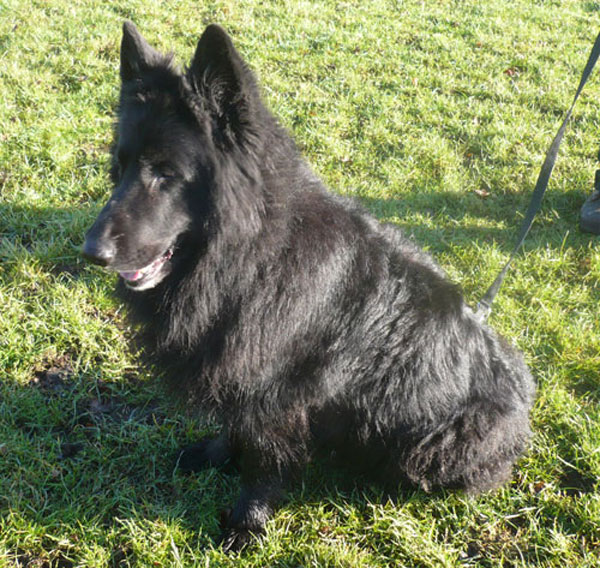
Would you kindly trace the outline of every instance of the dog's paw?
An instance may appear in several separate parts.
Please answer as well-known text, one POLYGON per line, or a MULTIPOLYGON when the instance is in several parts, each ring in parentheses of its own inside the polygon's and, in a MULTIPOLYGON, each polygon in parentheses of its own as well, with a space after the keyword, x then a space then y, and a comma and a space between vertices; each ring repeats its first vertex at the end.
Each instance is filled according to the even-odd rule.
POLYGON ((244 528, 226 528, 221 534, 219 538, 218 543, 224 552, 238 552, 244 549, 257 539, 257 535, 256 533, 244 528))
POLYGON ((212 467, 220 467, 229 463, 231 456, 228 447, 220 438, 205 437, 198 443, 182 448, 179 452, 177 456, 176 462, 178 469, 184 472, 195 472, 212 467))

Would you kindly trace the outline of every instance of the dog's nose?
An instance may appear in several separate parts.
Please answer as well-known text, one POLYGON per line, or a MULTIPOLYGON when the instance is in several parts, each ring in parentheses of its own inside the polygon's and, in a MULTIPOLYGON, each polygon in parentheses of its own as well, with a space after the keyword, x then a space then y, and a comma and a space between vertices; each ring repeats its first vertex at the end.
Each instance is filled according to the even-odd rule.
POLYGON ((86 239, 82 248, 82 254, 84 258, 93 263, 103 266, 108 266, 114 258, 115 254, 115 246, 109 241, 104 242, 94 239, 86 239))

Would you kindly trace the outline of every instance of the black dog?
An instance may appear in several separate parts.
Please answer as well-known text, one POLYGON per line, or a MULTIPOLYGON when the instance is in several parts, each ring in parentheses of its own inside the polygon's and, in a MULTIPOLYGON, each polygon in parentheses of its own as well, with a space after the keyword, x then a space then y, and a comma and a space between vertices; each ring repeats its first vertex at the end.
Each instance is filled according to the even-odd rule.
POLYGON ((148 335, 149 351, 188 403, 209 412, 223 423, 223 434, 184 450, 179 461, 186 470, 221 465, 234 457, 240 463, 243 490, 225 523, 222 546, 236 550, 263 529, 286 479, 318 448, 332 449, 381 474, 392 485, 406 479, 427 490, 437 487, 454 487, 476 492, 496 487, 509 478, 512 465, 531 437, 528 418, 535 387, 520 354, 479 321, 438 266, 394 227, 381 225, 354 203, 328 192, 299 155, 292 140, 261 102, 255 80, 223 30, 211 24, 202 35, 189 68, 182 74, 169 58, 152 49, 131 23, 125 23, 121 49, 121 96, 114 166, 115 190, 87 235, 84 256, 119 273, 119 292, 148 335))

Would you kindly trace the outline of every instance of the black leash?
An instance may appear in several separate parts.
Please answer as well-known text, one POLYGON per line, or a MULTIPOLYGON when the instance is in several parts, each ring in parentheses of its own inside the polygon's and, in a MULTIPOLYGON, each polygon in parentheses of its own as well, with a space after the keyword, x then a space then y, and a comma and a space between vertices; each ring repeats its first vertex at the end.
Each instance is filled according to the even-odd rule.
POLYGON ((478 304, 476 314, 484 322, 490 314, 493 301, 499 290, 511 264, 524 241, 533 223, 535 217, 541 206, 542 200, 555 164, 559 148, 568 122, 571 116, 574 106, 596 63, 600 54, 600 33, 596 39, 581 77, 580 82, 572 103, 547 153, 539 174, 525 217, 522 223, 517 243, 506 264, 478 304))

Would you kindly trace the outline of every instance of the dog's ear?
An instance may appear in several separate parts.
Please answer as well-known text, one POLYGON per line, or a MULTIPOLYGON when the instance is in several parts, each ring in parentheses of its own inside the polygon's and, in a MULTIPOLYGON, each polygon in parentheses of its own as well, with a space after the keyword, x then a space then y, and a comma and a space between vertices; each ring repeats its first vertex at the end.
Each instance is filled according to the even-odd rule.
POLYGON ((211 24, 205 30, 198 43, 195 53, 188 71, 188 76, 196 91, 204 97, 219 119, 225 121, 230 129, 236 130, 249 122, 254 103, 258 95, 255 81, 252 73, 247 67, 235 48, 228 34, 219 25, 211 24))
POLYGON ((142 72, 150 68, 162 59, 161 54, 151 47, 139 32, 134 24, 129 21, 125 21, 123 25, 123 33, 121 45, 121 61, 120 74, 122 81, 127 81, 139 77, 142 72))

